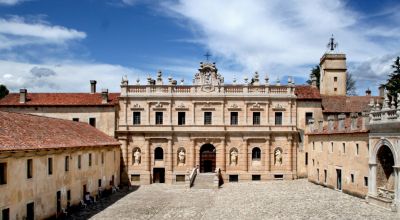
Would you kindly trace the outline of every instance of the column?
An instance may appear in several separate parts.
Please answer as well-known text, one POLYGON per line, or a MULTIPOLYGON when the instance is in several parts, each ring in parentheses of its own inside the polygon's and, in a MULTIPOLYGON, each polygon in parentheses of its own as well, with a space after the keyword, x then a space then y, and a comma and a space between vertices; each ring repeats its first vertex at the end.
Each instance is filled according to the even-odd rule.
POLYGON ((265 143, 265 159, 264 165, 266 170, 270 171, 271 170, 270 163, 271 165, 270 154, 270 141, 269 137, 267 137, 265 143))
POLYGON ((247 172, 249 168, 249 164, 248 163, 249 159, 248 144, 248 139, 244 139, 245 145, 245 156, 244 154, 245 160, 245 171, 247 172))
POLYGON ((221 110, 222 111, 221 114, 222 120, 221 124, 224 125, 225 125, 225 113, 224 115, 225 111, 225 103, 223 100, 221 110))
POLYGON ((149 139, 145 139, 145 145, 146 153, 145 153, 147 161, 146 161, 147 163, 145 165, 145 170, 151 172, 151 158, 150 145, 150 141, 149 139))
POLYGON ((173 157, 174 159, 172 144, 172 138, 169 138, 168 141, 168 152, 169 158, 168 171, 172 171, 173 163, 173 157))
MULTIPOLYGON (((172 106, 172 99, 169 104, 170 105, 169 112, 170 113, 169 116, 170 117, 169 120, 169 124, 172 125, 173 123, 172 116, 173 118, 172 113, 172 109, 173 111, 172 106)), ((171 88, 170 86, 169 88, 171 88)))
POLYGON ((398 166, 393 166, 395 175, 395 189, 394 187, 395 194, 395 198, 394 198, 396 206, 399 207, 400 205, 400 167, 398 166))
POLYGON ((193 124, 194 125, 196 125, 195 114, 196 110, 195 107, 195 103, 193 102, 192 118, 193 124))
POLYGON ((245 118, 244 116, 245 120, 245 125, 248 125, 248 111, 247 106, 248 108, 246 101, 245 104, 244 110, 245 118))
POLYGON ((191 169, 193 169, 196 165, 196 154, 195 145, 195 141, 196 140, 192 139, 191 140, 192 145, 191 143, 192 158, 191 169))
POLYGON ((221 159, 221 170, 224 171, 226 170, 226 146, 225 137, 221 142, 221 148, 222 146, 221 151, 222 156, 221 159))
POLYGON ((369 163, 369 170, 368 187, 368 194, 375 196, 377 195, 376 178, 376 170, 377 164, 375 163, 369 163))
POLYGON ((150 112, 151 105, 152 104, 148 102, 147 105, 147 124, 150 125, 150 114, 151 110, 150 112))

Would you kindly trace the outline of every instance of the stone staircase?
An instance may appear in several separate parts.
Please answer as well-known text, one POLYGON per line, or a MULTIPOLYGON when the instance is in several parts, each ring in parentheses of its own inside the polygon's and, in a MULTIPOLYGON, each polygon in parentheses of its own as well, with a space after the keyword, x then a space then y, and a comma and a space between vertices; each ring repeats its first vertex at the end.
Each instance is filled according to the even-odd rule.
POLYGON ((215 189, 214 181, 215 173, 198 173, 195 178, 192 188, 193 189, 215 189))

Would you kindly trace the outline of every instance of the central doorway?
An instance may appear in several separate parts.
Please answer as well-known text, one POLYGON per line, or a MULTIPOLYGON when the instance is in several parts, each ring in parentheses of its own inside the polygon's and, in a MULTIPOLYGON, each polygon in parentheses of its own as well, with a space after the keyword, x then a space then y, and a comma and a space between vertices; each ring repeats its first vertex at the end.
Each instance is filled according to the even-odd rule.
POLYGON ((165 181, 165 168, 153 168, 153 183, 164 183, 165 181))
POLYGON ((200 152, 200 172, 202 173, 211 172, 215 172, 216 166, 216 151, 215 147, 211 144, 205 144, 201 147, 200 152))

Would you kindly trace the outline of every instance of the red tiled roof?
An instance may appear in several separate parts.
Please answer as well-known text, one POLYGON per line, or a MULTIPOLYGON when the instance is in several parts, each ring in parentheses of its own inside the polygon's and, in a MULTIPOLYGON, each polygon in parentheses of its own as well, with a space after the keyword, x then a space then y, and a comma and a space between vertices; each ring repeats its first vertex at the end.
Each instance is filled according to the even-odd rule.
POLYGON ((296 95, 298 100, 320 100, 321 98, 321 96, 318 88, 308 85, 299 85, 295 87, 295 95, 296 95))
POLYGON ((322 103, 323 109, 322 109, 324 113, 343 113, 362 112, 366 110, 368 110, 368 105, 372 98, 374 101, 378 101, 381 102, 382 98, 383 97, 375 96, 322 96, 322 103))
POLYGON ((76 122, 65 120, 25 114, 0 111, 0 151, 28 150, 45 149, 80 147, 114 146, 118 146, 119 142, 86 123, 76 122))
POLYGON ((96 93, 92 94, 88 93, 29 93, 28 91, 26 103, 20 103, 19 101, 20 93, 12 93, 0 100, 0 106, 111 106, 117 104, 120 93, 109 93, 109 102, 106 104, 102 104, 102 100, 101 93, 96 93))

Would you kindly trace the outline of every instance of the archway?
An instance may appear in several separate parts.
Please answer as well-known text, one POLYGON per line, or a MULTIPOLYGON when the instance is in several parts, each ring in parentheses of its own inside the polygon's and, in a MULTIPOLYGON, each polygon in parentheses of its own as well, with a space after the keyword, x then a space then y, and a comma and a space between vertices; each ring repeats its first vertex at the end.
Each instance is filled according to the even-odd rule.
POLYGON ((395 181, 394 180, 394 156, 391 150, 388 146, 384 145, 378 150, 377 155, 377 165, 376 186, 379 188, 383 188, 389 190, 394 190, 395 181))
POLYGON ((215 172, 216 166, 216 151, 215 147, 211 144, 205 144, 201 147, 200 152, 200 172, 204 173, 205 172, 215 172))

